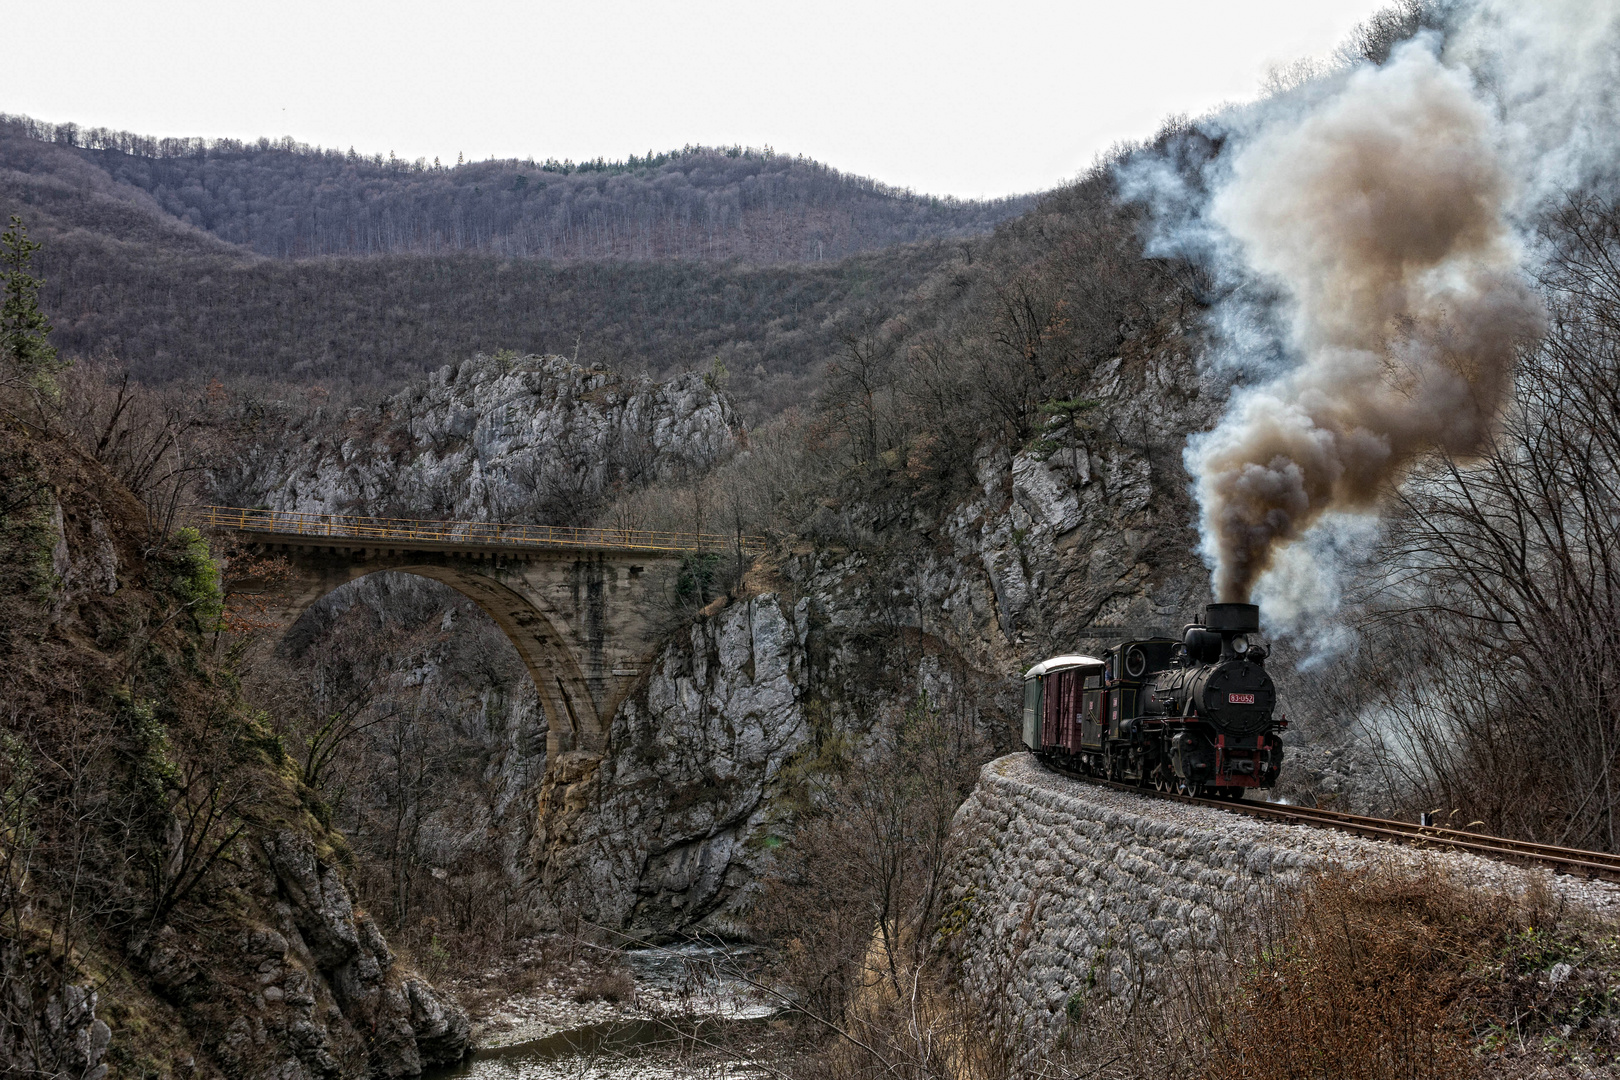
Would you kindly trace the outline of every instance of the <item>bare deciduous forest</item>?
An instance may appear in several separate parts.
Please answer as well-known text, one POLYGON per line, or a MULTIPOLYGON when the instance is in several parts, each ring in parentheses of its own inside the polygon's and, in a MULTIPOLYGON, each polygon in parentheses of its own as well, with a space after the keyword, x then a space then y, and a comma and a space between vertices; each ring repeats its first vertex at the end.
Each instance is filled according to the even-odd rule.
POLYGON ((925 240, 977 235, 1029 208, 1029 196, 975 202, 921 195, 833 169, 813 160, 748 147, 693 147, 611 161, 494 161, 447 165, 312 148, 287 138, 246 143, 228 140, 164 139, 0 116, 9 134, 77 151, 115 181, 145 193, 171 217, 258 254, 280 258, 343 255, 482 253, 506 257, 557 260, 631 261, 656 259, 740 261, 757 265, 838 261, 852 254, 925 240))
POLYGON ((34 233, 52 240, 40 260, 61 349, 115 355, 149 382, 222 375, 374 389, 476 351, 558 352, 637 371, 705 370, 717 356, 734 375, 733 393, 772 412, 805 398, 809 374, 834 347, 849 310, 892 307, 938 265, 965 256, 961 244, 1030 208, 1033 197, 980 204, 932 200, 838 173, 816 163, 752 151, 693 149, 624 162, 576 165, 495 162, 429 170, 288 145, 249 147, 154 140, 12 118, 0 124, 0 198, 27 211, 34 233), (328 240, 306 242, 311 227, 328 240))

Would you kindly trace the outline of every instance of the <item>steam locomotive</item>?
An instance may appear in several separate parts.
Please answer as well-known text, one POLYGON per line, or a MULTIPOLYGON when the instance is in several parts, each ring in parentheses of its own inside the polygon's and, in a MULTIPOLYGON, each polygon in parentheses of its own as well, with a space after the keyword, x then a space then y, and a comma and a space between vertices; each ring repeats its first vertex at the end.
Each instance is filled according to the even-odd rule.
POLYGON ((1198 796, 1240 799, 1247 788, 1272 788, 1283 760, 1278 734, 1287 721, 1273 719, 1277 693, 1264 665, 1268 650, 1258 641, 1259 613, 1256 604, 1220 603, 1207 605, 1202 621, 1187 625, 1179 642, 1168 637, 1126 641, 1108 650, 1101 659, 1078 655, 1057 656, 1033 666, 1024 677, 1023 742, 1044 761, 1056 768, 1198 796))

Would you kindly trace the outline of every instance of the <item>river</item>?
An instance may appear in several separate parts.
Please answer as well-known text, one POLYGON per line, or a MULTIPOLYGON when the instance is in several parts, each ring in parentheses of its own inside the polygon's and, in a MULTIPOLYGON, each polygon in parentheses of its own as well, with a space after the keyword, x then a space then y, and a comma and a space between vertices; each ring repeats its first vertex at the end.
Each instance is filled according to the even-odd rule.
POLYGON ((750 980, 749 971, 758 965, 752 950, 741 946, 691 943, 623 951, 621 956, 634 982, 634 993, 618 1004, 574 1002, 555 993, 524 993, 497 1000, 482 1011, 475 1029, 475 1051, 458 1066, 428 1074, 435 1080, 454 1077, 481 1080, 685 1080, 740 1080, 771 1075, 755 1062, 771 1037, 771 1018, 781 1003, 750 980))

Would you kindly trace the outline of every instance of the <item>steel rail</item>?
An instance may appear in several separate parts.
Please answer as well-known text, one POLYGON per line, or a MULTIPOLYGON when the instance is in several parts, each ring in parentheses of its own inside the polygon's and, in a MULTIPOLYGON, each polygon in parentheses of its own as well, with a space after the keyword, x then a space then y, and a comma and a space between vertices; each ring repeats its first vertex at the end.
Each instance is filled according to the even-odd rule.
POLYGON ((204 506, 192 511, 191 522, 206 528, 286 535, 341 538, 407 544, 415 542, 448 543, 524 547, 559 547, 671 552, 707 552, 734 549, 751 556, 763 553, 767 542, 763 536, 586 527, 567 527, 469 521, 404 519, 215 506, 204 506))
POLYGON ((1558 872, 1620 883, 1620 855, 1534 843, 1452 829, 1285 804, 1202 798, 1107 779, 1064 768, 1046 759, 1042 760, 1060 774, 1112 789, 1276 821, 1333 829, 1364 837, 1413 844, 1422 847, 1466 851, 1494 859, 1547 866, 1558 872))

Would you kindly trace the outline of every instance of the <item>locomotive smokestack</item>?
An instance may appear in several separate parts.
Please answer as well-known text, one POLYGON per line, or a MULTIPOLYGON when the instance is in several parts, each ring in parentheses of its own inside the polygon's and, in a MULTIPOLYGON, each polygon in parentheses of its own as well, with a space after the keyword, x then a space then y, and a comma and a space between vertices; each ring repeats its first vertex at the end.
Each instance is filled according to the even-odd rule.
POLYGON ((1443 64, 1426 36, 1405 45, 1382 67, 1364 66, 1283 119, 1267 123, 1232 159, 1229 181, 1214 197, 1209 214, 1237 243, 1249 271, 1282 292, 1291 316, 1286 336, 1297 368, 1270 384, 1235 396, 1222 423, 1188 451, 1197 482, 1206 548, 1215 558, 1215 591, 1221 601, 1245 601, 1280 547, 1297 540, 1326 511, 1371 511, 1419 456, 1435 450, 1463 458, 1480 452, 1504 403, 1516 350, 1541 333, 1542 306, 1518 272, 1519 249, 1507 210, 1516 188, 1500 156, 1501 126, 1466 71, 1443 64))
POLYGON ((1223 635, 1258 633, 1260 626, 1258 605, 1246 603, 1216 603, 1205 606, 1204 626, 1223 635))

